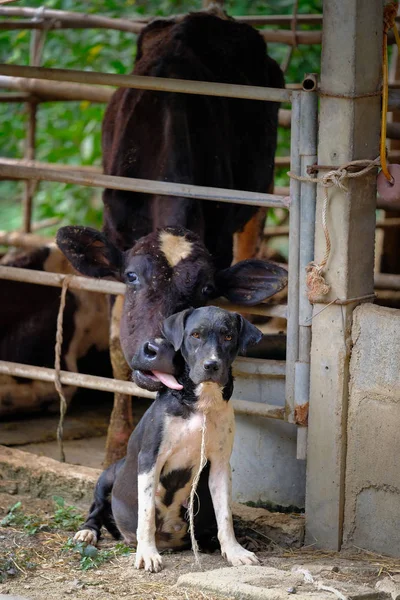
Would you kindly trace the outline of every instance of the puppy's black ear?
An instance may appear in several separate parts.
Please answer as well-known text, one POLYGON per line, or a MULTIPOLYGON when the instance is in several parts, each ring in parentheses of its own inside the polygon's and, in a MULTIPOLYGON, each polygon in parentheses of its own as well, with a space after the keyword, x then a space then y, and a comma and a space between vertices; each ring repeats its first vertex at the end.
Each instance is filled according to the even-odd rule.
POLYGON ((241 316, 242 315, 237 314, 238 323, 239 339, 239 353, 244 354, 248 347, 257 344, 261 341, 262 337, 262 332, 256 327, 247 320, 241 316))
POLYGON ((189 308, 167 318, 164 322, 163 327, 163 334, 167 341, 171 342, 176 352, 180 349, 182 345, 184 334, 185 325, 187 317, 193 312, 194 308, 189 308))

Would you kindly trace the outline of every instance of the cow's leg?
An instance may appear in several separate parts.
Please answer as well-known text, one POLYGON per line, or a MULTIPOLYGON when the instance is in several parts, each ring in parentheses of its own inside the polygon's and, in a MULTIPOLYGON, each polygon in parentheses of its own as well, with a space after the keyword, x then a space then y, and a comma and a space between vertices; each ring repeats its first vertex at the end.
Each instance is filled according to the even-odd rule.
MULTIPOLYGON (((132 411, 132 403, 131 396, 119 393, 115 393, 114 398, 114 403, 109 426, 106 445, 106 453, 104 462, 104 466, 107 467, 121 458, 125 456, 127 444, 134 427, 132 411)), ((114 379, 128 381, 130 378, 130 369, 124 357, 120 343, 120 326, 123 304, 123 296, 117 296, 112 308, 110 334, 110 353, 114 379)))
POLYGON ((236 233, 234 237, 234 263, 250 258, 254 258, 258 255, 262 241, 262 237, 266 216, 266 208, 260 208, 245 226, 242 232, 236 233))

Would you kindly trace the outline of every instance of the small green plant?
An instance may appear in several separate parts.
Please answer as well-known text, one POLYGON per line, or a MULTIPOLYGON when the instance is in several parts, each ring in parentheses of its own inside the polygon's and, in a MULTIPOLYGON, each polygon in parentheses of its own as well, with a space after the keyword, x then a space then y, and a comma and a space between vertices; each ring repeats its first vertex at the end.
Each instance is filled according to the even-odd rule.
POLYGON ((53 500, 57 508, 52 519, 53 524, 62 529, 67 530, 75 530, 81 523, 83 519, 81 514, 77 510, 74 506, 70 506, 65 504, 65 500, 61 497, 57 496, 53 496, 53 500))
POLYGON ((22 502, 18 502, 9 509, 7 514, 0 522, 0 526, 6 527, 11 526, 21 528, 29 535, 34 535, 41 528, 43 524, 37 515, 27 515, 22 511, 22 502))
POLYGON ((67 551, 71 551, 80 555, 79 564, 80 569, 85 571, 94 568, 99 568, 100 565, 119 556, 126 556, 133 552, 131 548, 123 543, 118 543, 111 549, 107 549, 101 550, 92 545, 87 545, 81 542, 76 543, 73 539, 69 539, 62 550, 67 551))
POLYGON ((40 531, 51 531, 61 529, 68 531, 72 531, 76 529, 83 520, 82 516, 74 506, 66 505, 64 499, 58 496, 54 496, 53 500, 55 504, 55 510, 54 515, 48 517, 47 520, 37 515, 27 515, 22 509, 22 504, 20 501, 15 504, 9 509, 7 514, 0 522, 0 526, 5 527, 11 526, 17 528, 21 528, 29 535, 34 535, 40 531))

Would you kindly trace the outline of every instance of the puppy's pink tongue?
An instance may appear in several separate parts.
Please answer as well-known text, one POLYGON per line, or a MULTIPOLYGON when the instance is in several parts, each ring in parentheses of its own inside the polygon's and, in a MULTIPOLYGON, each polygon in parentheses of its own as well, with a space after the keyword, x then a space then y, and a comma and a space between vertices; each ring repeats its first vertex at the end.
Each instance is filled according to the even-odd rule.
POLYGON ((173 375, 157 371, 152 371, 153 375, 167 387, 175 390, 179 390, 183 389, 183 386, 177 382, 176 378, 173 375))

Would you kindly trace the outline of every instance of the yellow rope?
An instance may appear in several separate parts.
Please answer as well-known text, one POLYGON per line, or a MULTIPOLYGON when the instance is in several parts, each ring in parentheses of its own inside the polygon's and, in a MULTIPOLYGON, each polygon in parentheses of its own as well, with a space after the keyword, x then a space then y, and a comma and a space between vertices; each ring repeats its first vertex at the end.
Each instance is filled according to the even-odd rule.
POLYGON ((387 38, 388 32, 391 28, 393 30, 397 45, 400 53, 400 40, 395 21, 395 18, 397 14, 398 6, 397 1, 391 1, 384 8, 383 50, 383 81, 382 104, 381 129, 380 148, 380 158, 382 171, 387 180, 391 183, 393 183, 393 178, 388 170, 386 154, 387 113, 388 111, 388 59, 387 38))

